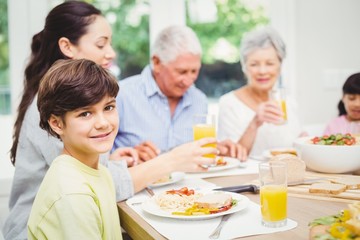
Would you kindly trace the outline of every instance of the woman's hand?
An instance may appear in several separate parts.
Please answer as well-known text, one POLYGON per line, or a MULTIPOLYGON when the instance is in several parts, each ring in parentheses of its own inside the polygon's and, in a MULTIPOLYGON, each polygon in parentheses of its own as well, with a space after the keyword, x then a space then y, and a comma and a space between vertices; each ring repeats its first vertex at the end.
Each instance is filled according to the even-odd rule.
POLYGON ((127 166, 130 167, 138 164, 139 158, 137 151, 135 149, 128 147, 124 147, 122 148, 117 148, 110 156, 110 160, 124 160, 127 162, 127 166))
POLYGON ((219 142, 218 141, 217 147, 220 153, 219 155, 226 156, 234 158, 238 158, 241 161, 246 161, 247 157, 247 151, 245 147, 238 143, 235 143, 229 139, 226 139, 226 140, 219 142))
POLYGON ((208 147, 201 147, 207 144, 216 142, 216 138, 204 138, 199 140, 181 145, 171 150, 170 152, 163 154, 163 157, 166 157, 168 164, 172 164, 172 169, 175 171, 193 172, 206 171, 207 169, 202 167, 207 165, 214 164, 216 159, 203 157, 203 155, 208 154, 217 154, 220 152, 216 148, 208 147))
POLYGON ((260 104, 256 112, 255 120, 257 124, 258 127, 262 125, 264 122, 276 124, 279 124, 283 122, 283 113, 280 107, 275 101, 271 100, 260 104))

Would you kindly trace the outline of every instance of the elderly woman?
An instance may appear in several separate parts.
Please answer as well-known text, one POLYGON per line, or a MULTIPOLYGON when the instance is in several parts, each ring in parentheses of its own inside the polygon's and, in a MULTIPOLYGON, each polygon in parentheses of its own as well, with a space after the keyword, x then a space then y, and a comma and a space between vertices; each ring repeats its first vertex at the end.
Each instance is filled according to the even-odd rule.
POLYGON ((251 32, 245 35, 241 44, 241 59, 242 67, 248 81, 246 85, 224 95, 220 98, 219 109, 219 138, 229 138, 235 141, 246 147, 250 154, 248 155, 257 155, 262 154, 264 150, 276 147, 284 147, 291 146, 293 141, 300 133, 300 127, 293 107, 289 101, 287 103, 287 114, 288 120, 286 124, 280 124, 283 120, 283 114, 279 105, 269 97, 270 91, 277 85, 280 78, 281 66, 286 54, 285 45, 277 32, 269 27, 251 32))

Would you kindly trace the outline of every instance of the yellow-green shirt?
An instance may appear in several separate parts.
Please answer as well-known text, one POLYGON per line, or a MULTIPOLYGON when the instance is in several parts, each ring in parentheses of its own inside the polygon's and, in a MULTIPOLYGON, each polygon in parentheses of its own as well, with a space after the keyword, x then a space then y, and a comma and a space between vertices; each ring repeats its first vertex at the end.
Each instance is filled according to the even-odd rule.
POLYGON ((35 239, 122 239, 119 217, 115 197, 115 190, 111 176, 107 169, 100 164, 97 170, 89 167, 72 157, 67 155, 61 155, 55 159, 44 178, 33 204, 28 222, 28 239, 35 239))

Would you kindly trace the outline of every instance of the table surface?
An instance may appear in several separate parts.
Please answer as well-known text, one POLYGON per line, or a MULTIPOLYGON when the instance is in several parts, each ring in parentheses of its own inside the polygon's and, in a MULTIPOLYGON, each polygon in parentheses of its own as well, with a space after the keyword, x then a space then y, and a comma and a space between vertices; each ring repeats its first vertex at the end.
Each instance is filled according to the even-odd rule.
MULTIPOLYGON (((340 201, 342 199, 325 200, 327 201, 322 200, 302 198, 289 194, 288 199, 288 217, 298 223, 298 226, 294 229, 288 231, 254 236, 246 237, 240 239, 264 239, 268 240, 289 239, 309 239, 309 230, 308 223, 314 219, 323 216, 335 214, 347 207, 348 203, 340 201)), ((122 228, 134 239, 166 239, 153 228, 140 216, 125 203, 127 202, 119 202, 118 205, 122 228)), ((204 179, 208 181, 224 187, 245 184, 256 178, 258 176, 253 174, 251 175, 244 175, 221 177, 204 179)), ((259 204, 260 199, 259 194, 243 193, 253 201, 259 204)))

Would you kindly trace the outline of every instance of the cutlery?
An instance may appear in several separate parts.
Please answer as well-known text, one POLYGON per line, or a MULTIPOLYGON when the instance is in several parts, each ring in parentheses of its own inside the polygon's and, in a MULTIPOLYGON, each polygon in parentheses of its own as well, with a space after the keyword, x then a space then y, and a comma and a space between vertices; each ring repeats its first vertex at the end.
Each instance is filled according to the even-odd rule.
POLYGON ((249 185, 241 185, 229 187, 226 187, 214 189, 214 190, 221 191, 225 191, 238 193, 247 192, 258 193, 259 191, 259 187, 253 184, 249 185))
POLYGON ((220 233, 224 225, 227 221, 230 218, 231 214, 226 215, 222 216, 221 220, 219 224, 211 235, 209 235, 209 238, 212 239, 218 239, 220 235, 220 233))
POLYGON ((152 189, 151 189, 147 187, 145 189, 148 193, 150 196, 154 196, 155 195, 152 189))

